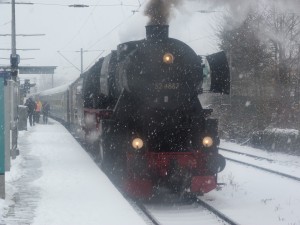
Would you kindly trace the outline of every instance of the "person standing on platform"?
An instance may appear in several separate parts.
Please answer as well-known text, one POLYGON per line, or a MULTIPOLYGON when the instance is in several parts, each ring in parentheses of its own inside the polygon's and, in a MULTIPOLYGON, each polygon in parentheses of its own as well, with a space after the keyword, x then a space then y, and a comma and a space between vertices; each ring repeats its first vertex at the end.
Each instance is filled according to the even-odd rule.
POLYGON ((42 108, 42 104, 40 100, 38 99, 36 102, 35 114, 34 117, 36 123, 39 123, 40 116, 42 108))
POLYGON ((25 104, 25 106, 27 106, 28 113, 28 117, 30 125, 31 126, 35 125, 35 122, 33 118, 34 112, 36 107, 36 103, 34 101, 30 96, 26 101, 25 104))
POLYGON ((47 124, 48 123, 48 119, 50 108, 49 102, 48 104, 46 101, 43 103, 42 110, 43 116, 43 120, 44 124, 47 124))

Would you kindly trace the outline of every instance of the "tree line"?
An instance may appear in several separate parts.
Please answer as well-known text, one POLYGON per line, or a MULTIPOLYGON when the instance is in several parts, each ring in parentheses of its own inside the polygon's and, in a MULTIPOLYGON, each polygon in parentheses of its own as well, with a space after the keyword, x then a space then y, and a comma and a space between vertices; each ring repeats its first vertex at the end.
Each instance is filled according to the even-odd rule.
POLYGON ((300 14, 294 13, 280 9, 274 5, 264 5, 250 9, 243 22, 235 21, 235 15, 227 14, 224 19, 224 25, 220 26, 218 30, 218 34, 220 41, 219 47, 227 52, 231 73, 231 95, 229 101, 227 98, 227 104, 220 104, 220 98, 215 100, 215 104, 220 121, 220 125, 223 137, 229 139, 236 138, 240 141, 246 141, 250 139, 254 132, 265 130, 267 128, 274 127, 286 129, 296 129, 300 130, 300 61, 300 14))

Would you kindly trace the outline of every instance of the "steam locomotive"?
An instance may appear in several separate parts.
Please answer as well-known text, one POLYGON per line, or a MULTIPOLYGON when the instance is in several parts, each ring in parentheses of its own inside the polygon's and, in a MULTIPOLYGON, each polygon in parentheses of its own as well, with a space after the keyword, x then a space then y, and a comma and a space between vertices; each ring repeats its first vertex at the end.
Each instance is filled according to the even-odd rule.
MULTIPOLYGON (((197 55, 188 45, 176 39, 168 37, 168 25, 147 25, 146 30, 146 39, 122 43, 107 56, 99 59, 89 70, 82 74, 75 82, 60 88, 39 93, 39 98, 43 101, 48 101, 51 106, 51 115, 67 124, 76 135, 91 145, 96 154, 96 159, 107 174, 117 180, 123 191, 131 196, 141 198, 150 198, 154 191, 160 188, 166 188, 176 193, 188 192, 198 194, 206 193, 217 187, 217 173, 223 170, 225 166, 225 158, 218 153, 219 138, 218 133, 218 120, 210 118, 212 110, 203 108, 198 98, 203 90, 202 86, 204 79, 202 57, 197 55)), ((221 52, 206 57, 210 67, 210 92, 229 94, 229 71, 225 53, 221 52)))

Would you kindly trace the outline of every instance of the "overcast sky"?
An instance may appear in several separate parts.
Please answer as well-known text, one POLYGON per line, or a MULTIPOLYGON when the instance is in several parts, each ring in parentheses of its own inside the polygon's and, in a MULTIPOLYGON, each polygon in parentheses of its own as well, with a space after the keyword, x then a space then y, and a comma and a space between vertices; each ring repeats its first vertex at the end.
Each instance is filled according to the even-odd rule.
MULTIPOLYGON (((145 26, 149 20, 144 14, 145 7, 150 0, 21 0, 15 2, 30 2, 34 4, 16 4, 16 24, 17 34, 45 34, 45 36, 27 37, 17 37, 17 48, 38 48, 38 51, 20 51, 16 52, 22 57, 20 65, 43 66, 57 66, 54 78, 55 86, 63 81, 72 81, 80 75, 80 49, 89 50, 84 55, 84 70, 92 65, 96 59, 107 54, 122 42, 145 38, 145 26), (82 8, 68 7, 75 4, 84 4, 90 6, 82 8), (29 60, 24 58, 35 58, 29 60), (73 65, 66 61, 71 61, 73 65)), ((176 8, 171 11, 170 28, 170 36, 186 42, 200 55, 207 55, 218 51, 218 41, 216 34, 218 27, 222 25, 222 17, 225 12, 232 13, 238 25, 243 21, 251 4, 255 9, 259 4, 272 5, 286 12, 299 14, 300 0, 165 0, 175 4, 176 8), (199 13, 198 10, 209 10, 215 12, 207 13, 199 13)), ((0 34, 11 34, 11 4, 3 4, 11 0, 0 0, 0 34)), ((11 48, 11 38, 8 36, 0 36, 0 48, 11 48)), ((9 65, 9 60, 1 58, 9 58, 10 51, 0 50, 0 61, 0 65, 9 65)), ((36 78, 37 82, 41 78, 36 78)), ((23 80, 24 76, 20 75, 23 80)), ((46 77, 41 75, 38 77, 46 77)))
MULTIPOLYGON (((17 37, 17 48, 23 49, 26 48, 34 49, 38 48, 38 51, 20 51, 16 52, 21 56, 21 61, 20 65, 41 66, 58 66, 54 76, 56 84, 62 80, 69 81, 73 80, 79 76, 80 72, 66 60, 63 56, 72 62, 80 70, 80 48, 90 51, 84 53, 84 69, 91 65, 100 55, 104 56, 116 47, 119 43, 139 39, 145 38, 145 26, 149 20, 144 14, 144 9, 147 3, 147 0, 58 0, 36 0, 20 1, 16 0, 16 2, 30 2, 34 5, 16 4, 16 34, 45 34, 45 36, 27 37, 17 37), (67 7, 74 4, 82 4, 89 5, 89 7, 81 8, 67 7), (23 58, 35 58, 29 60, 23 58), (60 51, 63 57, 57 52, 60 51)), ((196 12, 198 10, 208 9, 205 5, 198 2, 190 2, 186 1, 181 7, 173 10, 170 25, 170 36, 186 42, 199 54, 206 54, 218 51, 216 32, 216 27, 220 22, 222 16, 222 12, 206 13, 207 14, 196 12)), ((4 4, 7 0, 0 0, 0 34, 7 34, 11 33, 11 4, 4 4)), ((11 38, 0 36, 0 48, 11 48, 11 38)), ((8 58, 11 52, 0 50, 0 58, 8 58)), ((0 65, 7 65, 10 61, 5 59, 0 59, 0 65)), ((21 79, 24 79, 25 75, 20 75, 21 79)))

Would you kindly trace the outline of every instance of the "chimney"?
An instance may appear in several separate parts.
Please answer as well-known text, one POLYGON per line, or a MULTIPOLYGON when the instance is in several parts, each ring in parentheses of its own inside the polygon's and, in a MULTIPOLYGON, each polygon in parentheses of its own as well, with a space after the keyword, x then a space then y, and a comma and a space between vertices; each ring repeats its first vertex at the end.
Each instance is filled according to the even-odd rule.
POLYGON ((169 25, 147 25, 146 28, 146 36, 148 40, 163 40, 168 38, 169 29, 169 25))

